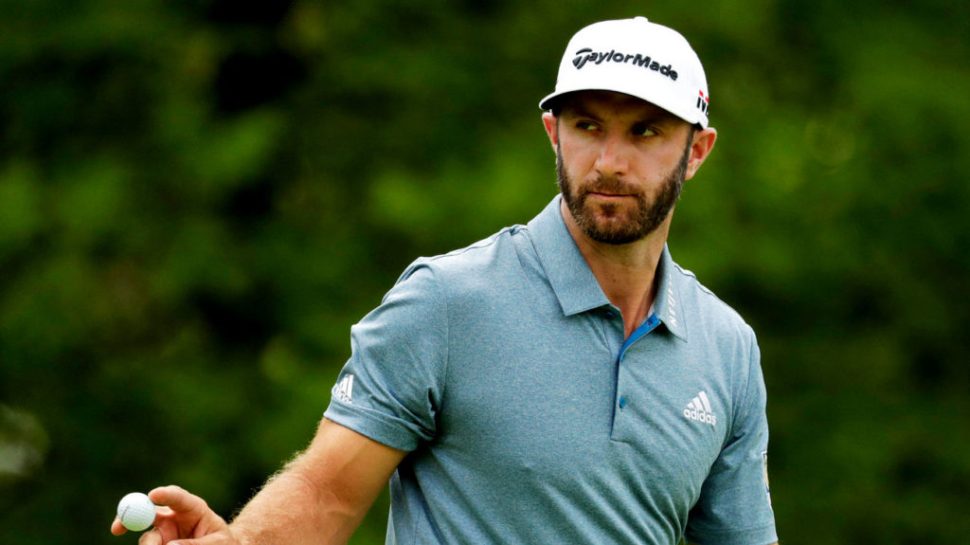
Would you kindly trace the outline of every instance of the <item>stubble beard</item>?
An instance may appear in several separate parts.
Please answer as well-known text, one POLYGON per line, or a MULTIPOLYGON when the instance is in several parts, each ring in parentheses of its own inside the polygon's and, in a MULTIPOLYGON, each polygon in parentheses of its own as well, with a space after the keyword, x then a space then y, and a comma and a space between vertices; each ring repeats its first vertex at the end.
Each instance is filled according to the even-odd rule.
POLYGON ((574 194, 574 184, 565 170, 561 147, 557 146, 557 180, 560 191, 571 214, 582 231, 594 241, 615 245, 628 244, 642 239, 655 231, 664 221, 671 212, 681 193, 685 177, 691 148, 689 140, 678 165, 666 176, 658 193, 652 202, 639 190, 614 177, 601 176, 592 183, 579 189, 578 194, 574 194), (595 206, 587 203, 590 193, 627 194, 635 198, 636 206, 629 212, 616 204, 608 203, 595 206))

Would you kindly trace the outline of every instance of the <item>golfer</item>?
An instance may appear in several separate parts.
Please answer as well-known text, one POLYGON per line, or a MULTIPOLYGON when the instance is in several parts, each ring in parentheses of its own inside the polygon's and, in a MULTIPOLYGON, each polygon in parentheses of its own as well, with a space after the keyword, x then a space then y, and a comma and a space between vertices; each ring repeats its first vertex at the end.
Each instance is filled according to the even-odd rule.
MULTIPOLYGON (((714 147, 717 132, 708 125, 709 95, 702 64, 686 40, 676 31, 641 18, 598 22, 579 31, 566 46, 554 92, 540 102, 543 124, 555 155, 560 193, 529 224, 510 227, 464 249, 411 263, 378 307, 351 329, 352 353, 333 389, 330 403, 311 445, 268 482, 230 525, 208 508, 203 500, 175 486, 154 489, 149 496, 164 507, 141 544, 250 545, 346 543, 379 493, 390 483, 391 506, 386 543, 399 545, 570 544, 677 545, 682 539, 696 545, 766 545, 777 541, 767 479, 766 396, 755 335, 741 317, 674 262, 666 244, 674 210, 684 182, 693 178, 714 147)), ((111 532, 125 531, 116 520, 111 532)))

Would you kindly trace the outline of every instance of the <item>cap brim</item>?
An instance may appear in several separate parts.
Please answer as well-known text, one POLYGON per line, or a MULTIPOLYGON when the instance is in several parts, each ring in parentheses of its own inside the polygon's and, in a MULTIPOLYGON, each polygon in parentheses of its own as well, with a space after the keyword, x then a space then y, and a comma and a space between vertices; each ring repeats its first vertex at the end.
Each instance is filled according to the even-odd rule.
POLYGON ((602 88, 587 88, 562 91, 553 93, 542 99, 539 103, 539 108, 548 111, 554 108, 556 101, 567 95, 583 91, 605 91, 624 94, 654 105, 667 111, 690 124, 698 124, 705 128, 708 126, 706 120, 699 116, 695 118, 684 117, 683 112, 677 112, 672 110, 664 105, 644 97, 639 96, 620 90, 604 87, 602 88))

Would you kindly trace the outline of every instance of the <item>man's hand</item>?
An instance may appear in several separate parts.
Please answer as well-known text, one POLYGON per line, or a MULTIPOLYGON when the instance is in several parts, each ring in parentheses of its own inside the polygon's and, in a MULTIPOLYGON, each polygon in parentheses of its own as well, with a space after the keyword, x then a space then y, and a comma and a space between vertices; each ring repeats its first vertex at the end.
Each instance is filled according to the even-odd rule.
MULTIPOLYGON (((154 489, 148 495, 152 502, 159 506, 153 529, 144 533, 139 540, 139 545, 235 545, 239 543, 231 533, 225 520, 211 510, 203 499, 188 492, 177 486, 167 486, 154 489)), ((111 526, 111 534, 122 535, 127 531, 116 517, 111 526)))
MULTIPOLYGON (((407 452, 384 445, 339 424, 323 419, 310 446, 273 477, 236 517, 231 527, 200 498, 176 486, 159 487, 148 494, 153 503, 162 506, 155 517, 155 528, 141 536, 139 545, 314 545, 346 543, 407 452)), ((118 519, 112 523, 111 532, 117 536, 126 532, 118 519)))

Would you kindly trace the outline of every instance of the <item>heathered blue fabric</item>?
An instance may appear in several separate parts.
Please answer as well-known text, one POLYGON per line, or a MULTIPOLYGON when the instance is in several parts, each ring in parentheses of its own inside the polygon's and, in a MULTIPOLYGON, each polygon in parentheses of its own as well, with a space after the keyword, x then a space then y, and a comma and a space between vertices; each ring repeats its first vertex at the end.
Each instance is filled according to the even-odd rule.
POLYGON ((620 312, 609 303, 564 225, 557 198, 527 226, 510 227, 481 242, 442 256, 419 259, 407 268, 380 306, 352 328, 352 355, 337 381, 349 374, 355 376, 350 403, 334 396, 324 416, 389 446, 410 452, 391 479, 391 506, 387 543, 401 545, 482 544, 677 544, 682 537, 701 545, 763 545, 777 540, 764 474, 768 437, 764 387, 755 335, 739 316, 672 261, 666 248, 660 264, 658 293, 653 315, 625 342, 620 312), (716 423, 689 419, 691 407, 702 407, 699 393, 704 392, 716 423))

